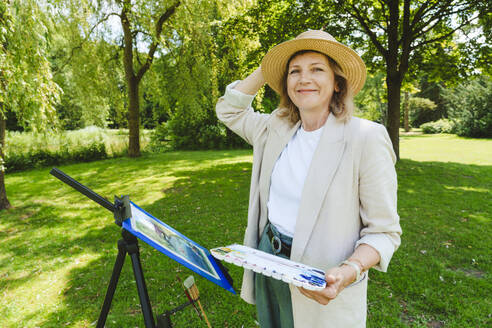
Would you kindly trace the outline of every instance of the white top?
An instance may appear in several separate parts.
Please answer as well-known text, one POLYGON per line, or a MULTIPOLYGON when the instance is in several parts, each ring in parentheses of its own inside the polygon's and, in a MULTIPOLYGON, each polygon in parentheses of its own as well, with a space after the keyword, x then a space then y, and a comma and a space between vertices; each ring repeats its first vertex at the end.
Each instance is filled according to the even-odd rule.
POLYGON ((323 128, 312 131, 305 131, 301 126, 293 136, 276 161, 272 174, 269 195, 268 206, 268 216, 269 220, 282 234, 293 237, 305 180, 310 166, 313 155, 322 134, 323 128))

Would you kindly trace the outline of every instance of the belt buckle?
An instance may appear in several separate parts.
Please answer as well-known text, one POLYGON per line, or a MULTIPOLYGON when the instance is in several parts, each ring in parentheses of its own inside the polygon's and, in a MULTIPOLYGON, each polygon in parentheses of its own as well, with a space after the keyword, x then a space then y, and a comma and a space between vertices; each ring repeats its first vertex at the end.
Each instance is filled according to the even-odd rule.
POLYGON ((271 244, 274 254, 279 254, 282 248, 282 243, 280 238, 274 235, 273 235, 271 239, 271 244), (276 246, 277 245, 279 246, 276 246))

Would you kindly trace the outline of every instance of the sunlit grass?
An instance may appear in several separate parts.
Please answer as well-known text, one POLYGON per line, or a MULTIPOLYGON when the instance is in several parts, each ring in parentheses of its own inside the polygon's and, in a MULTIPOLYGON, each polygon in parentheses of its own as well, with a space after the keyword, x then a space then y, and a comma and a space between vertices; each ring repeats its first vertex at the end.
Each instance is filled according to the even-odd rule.
POLYGON ((475 139, 460 137, 450 134, 437 134, 432 135, 400 136, 400 154, 401 158, 406 158, 418 161, 426 161, 449 162, 468 164, 485 165, 492 165, 492 139, 475 139))
MULTIPOLYGON (((403 158, 397 165, 399 184, 399 210, 403 230, 402 245, 394 256, 388 273, 371 272, 369 295, 368 327, 485 327, 490 325, 492 302, 490 298, 492 259, 490 249, 492 242, 492 157, 489 153, 490 140, 473 140, 447 136, 407 136, 402 138, 401 153, 403 158), (456 144, 466 151, 456 152, 456 144)), ((119 238, 119 230, 109 212, 48 174, 49 169, 39 169, 6 175, 8 196, 15 208, 0 213, 0 327, 91 327, 97 319, 117 252, 116 243, 119 238)), ((246 222, 252 157, 250 150, 231 151, 172 152, 154 155, 147 154, 137 159, 121 158, 59 167, 65 172, 110 200, 115 195, 128 194, 135 203, 207 248, 242 242, 246 222)), ((142 263, 155 315, 185 302, 186 298, 176 277, 183 279, 192 273, 141 242, 142 263)), ((195 274, 205 310, 214 327, 254 327, 255 308, 195 274)), ((106 327, 144 327, 129 257, 124 266, 106 327)), ((175 327, 206 327, 189 308, 173 316, 175 327)), ((243 270, 234 266, 228 266, 238 292, 243 270)))

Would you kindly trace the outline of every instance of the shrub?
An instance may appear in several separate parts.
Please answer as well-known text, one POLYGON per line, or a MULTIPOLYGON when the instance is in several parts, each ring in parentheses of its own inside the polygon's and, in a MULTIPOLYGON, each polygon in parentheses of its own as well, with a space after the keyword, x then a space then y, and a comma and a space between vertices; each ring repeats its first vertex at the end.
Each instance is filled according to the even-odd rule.
MULTIPOLYGON (((8 131, 6 138, 5 165, 6 172, 19 171, 32 168, 55 165, 73 162, 85 162, 113 157, 124 156, 127 152, 127 138, 128 132, 120 131, 108 130, 95 127, 89 127, 84 129, 75 131, 63 131, 57 134, 51 133, 17 132, 8 131)), ((146 143, 145 133, 143 133, 143 144, 146 143)))
POLYGON ((228 148, 245 147, 247 144, 239 137, 229 133, 224 125, 219 122, 213 109, 203 110, 198 105, 187 107, 176 107, 171 119, 166 124, 171 149, 187 150, 210 149, 221 149, 228 148))
POLYGON ((6 172, 14 172, 39 167, 49 166, 72 162, 86 162, 108 158, 108 156, 104 142, 96 140, 88 144, 72 148, 69 152, 65 149, 54 150, 46 149, 31 149, 27 152, 8 152, 5 157, 5 162, 6 172))
POLYGON ((412 127, 416 127, 424 123, 432 121, 438 118, 434 117, 437 106, 432 100, 426 98, 414 97, 409 98, 409 122, 412 127))
POLYGON ((166 121, 160 124, 151 132, 149 146, 149 150, 153 152, 162 152, 164 151, 169 150, 170 146, 169 141, 170 141, 169 136, 169 132, 166 121))
POLYGON ((449 116, 455 122, 456 128, 456 133, 461 136, 474 137, 492 137, 492 81, 490 77, 482 76, 466 84, 462 84, 451 90, 443 90, 443 97, 445 100, 449 116))
POLYGON ((451 120, 447 119, 441 119, 439 120, 434 122, 430 122, 422 124, 420 127, 422 129, 423 133, 429 134, 444 133, 453 133, 454 131, 454 124, 451 120))

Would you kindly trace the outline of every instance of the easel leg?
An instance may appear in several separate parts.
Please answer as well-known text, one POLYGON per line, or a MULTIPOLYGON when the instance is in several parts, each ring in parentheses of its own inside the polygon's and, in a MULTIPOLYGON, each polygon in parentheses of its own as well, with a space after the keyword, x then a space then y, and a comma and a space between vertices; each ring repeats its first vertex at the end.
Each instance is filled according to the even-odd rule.
POLYGON ((113 270, 111 278, 97 324, 95 328, 104 328, 105 323, 111 306, 112 301, 117 285, 125 259, 127 252, 131 258, 134 275, 136 281, 139 298, 146 328, 156 328, 148 293, 143 274, 139 253, 138 242, 137 238, 130 234, 130 233, 123 229, 122 232, 123 239, 118 240, 118 253, 113 270))
POLYGON ((144 278, 139 255, 138 248, 138 244, 134 243, 136 244, 129 245, 128 250, 130 257, 131 257, 133 270, 136 282, 142 311, 144 318, 145 326, 148 328, 155 328, 155 323, 150 302, 146 285, 144 278))
POLYGON ((111 306, 112 301, 117 285, 122 268, 125 260, 126 254, 126 242, 122 239, 118 241, 118 252, 117 256, 110 281, 102 308, 100 314, 97 324, 96 328, 104 328, 105 323, 111 306))

